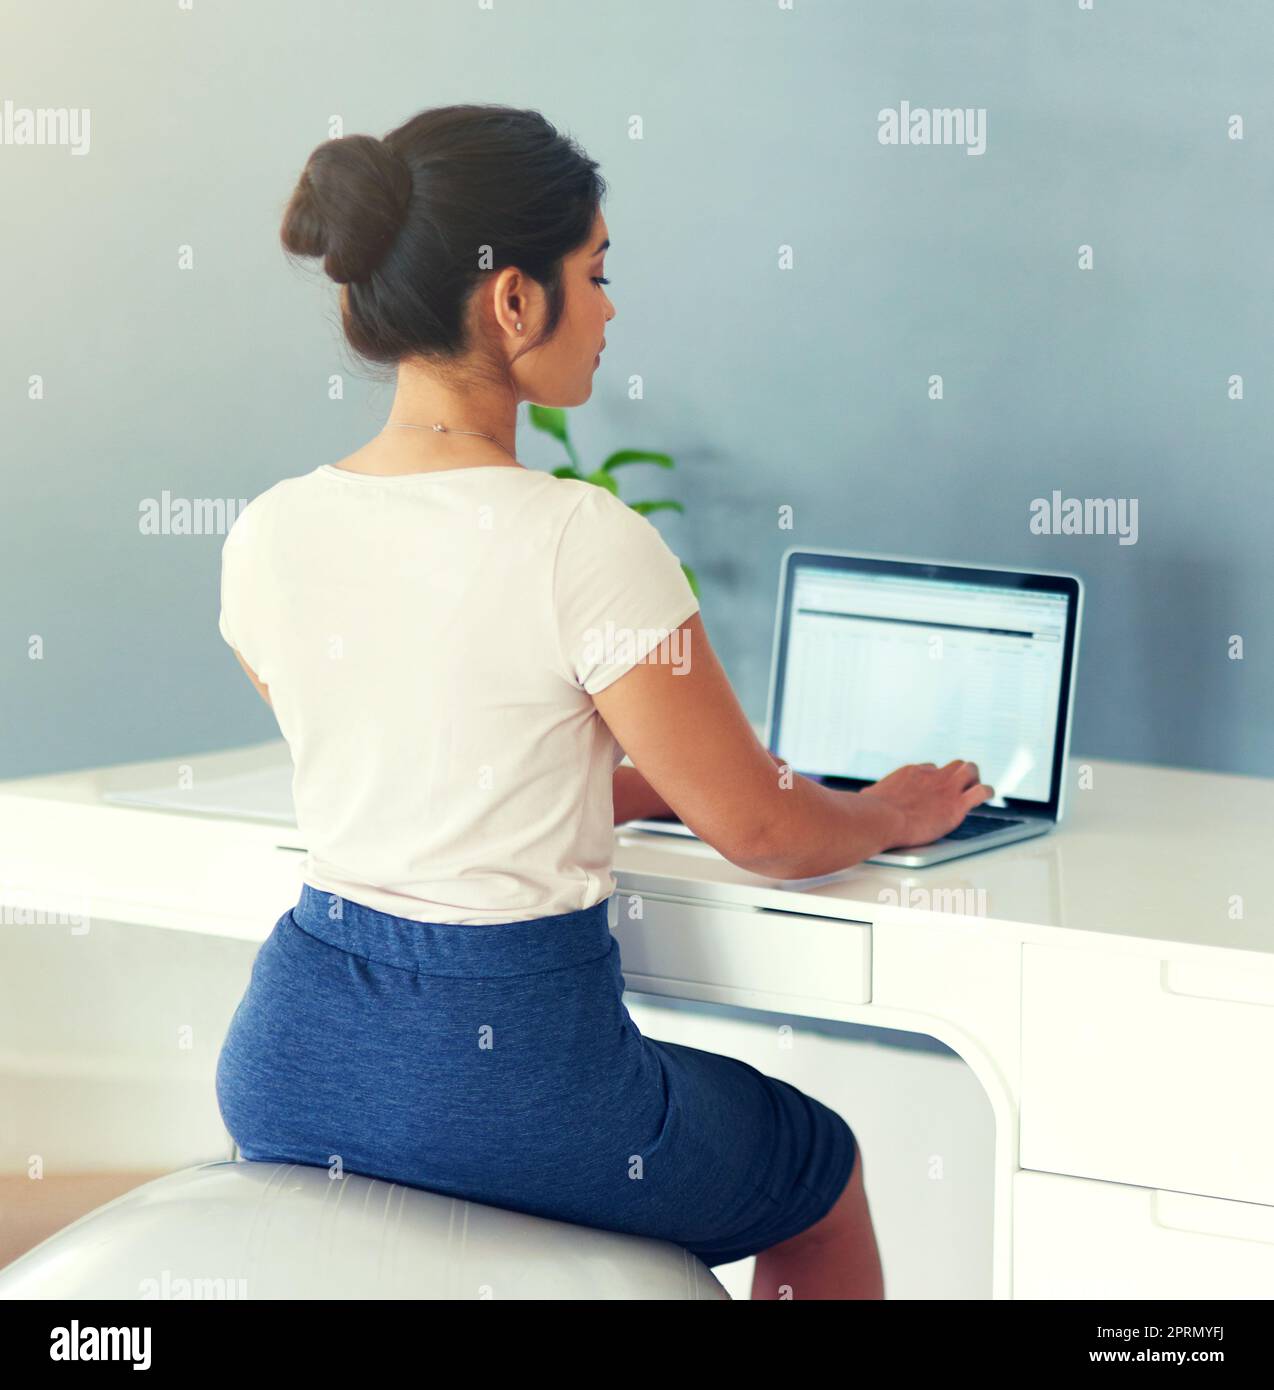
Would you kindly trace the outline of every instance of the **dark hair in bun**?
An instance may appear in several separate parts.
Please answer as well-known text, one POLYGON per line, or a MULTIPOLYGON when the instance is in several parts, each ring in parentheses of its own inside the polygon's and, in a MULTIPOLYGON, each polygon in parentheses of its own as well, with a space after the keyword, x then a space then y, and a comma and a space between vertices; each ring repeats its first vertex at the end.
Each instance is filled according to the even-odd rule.
POLYGON ((285 247, 295 255, 324 257, 324 270, 337 284, 367 280, 380 264, 402 226, 413 190, 410 167, 386 144, 367 135, 354 135, 322 143, 310 156, 284 218, 282 236, 285 247))
POLYGON ((380 140, 363 134, 325 141, 310 156, 284 214, 280 237, 287 253, 322 258, 326 274, 347 288, 341 304, 344 330, 352 349, 368 360, 386 365, 410 355, 442 360, 466 352, 465 313, 470 294, 481 279, 514 265, 545 288, 549 311, 539 343, 554 333, 563 310, 562 259, 587 239, 606 188, 595 163, 537 112, 494 105, 458 105, 425 110, 380 140))

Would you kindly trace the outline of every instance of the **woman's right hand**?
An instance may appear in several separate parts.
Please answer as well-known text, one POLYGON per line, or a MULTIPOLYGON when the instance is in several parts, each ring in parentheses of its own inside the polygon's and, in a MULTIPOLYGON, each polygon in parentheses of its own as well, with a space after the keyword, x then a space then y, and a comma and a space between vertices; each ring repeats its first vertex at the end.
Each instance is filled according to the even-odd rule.
POLYGON ((879 797, 903 813, 905 838, 888 848, 909 848, 927 844, 941 838, 959 825, 969 811, 995 794, 992 787, 980 783, 977 765, 968 761, 954 760, 940 769, 933 763, 902 766, 863 790, 859 795, 879 797))

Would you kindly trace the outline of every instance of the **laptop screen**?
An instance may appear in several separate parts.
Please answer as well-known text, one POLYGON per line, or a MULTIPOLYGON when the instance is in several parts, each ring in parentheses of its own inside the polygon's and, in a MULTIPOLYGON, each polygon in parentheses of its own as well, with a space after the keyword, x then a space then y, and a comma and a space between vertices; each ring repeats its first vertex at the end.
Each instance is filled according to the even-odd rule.
POLYGON ((904 764, 969 759, 977 764, 983 781, 996 788, 996 803, 1056 811, 1076 612, 1077 586, 1073 578, 797 552, 789 558, 780 623, 770 725, 770 748, 801 774, 868 782, 904 764))

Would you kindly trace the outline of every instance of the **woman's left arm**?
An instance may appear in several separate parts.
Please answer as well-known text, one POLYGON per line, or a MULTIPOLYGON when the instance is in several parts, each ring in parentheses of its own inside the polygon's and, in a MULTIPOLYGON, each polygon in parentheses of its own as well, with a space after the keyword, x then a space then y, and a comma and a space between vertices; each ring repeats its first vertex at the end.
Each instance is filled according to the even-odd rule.
POLYGON ((635 819, 676 816, 671 809, 634 766, 620 766, 613 773, 614 822, 616 826, 635 819))

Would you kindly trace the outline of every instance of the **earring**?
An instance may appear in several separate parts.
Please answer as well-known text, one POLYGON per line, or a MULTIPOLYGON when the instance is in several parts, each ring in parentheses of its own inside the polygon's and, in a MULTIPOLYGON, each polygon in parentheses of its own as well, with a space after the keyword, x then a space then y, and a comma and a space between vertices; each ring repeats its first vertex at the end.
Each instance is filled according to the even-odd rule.
POLYGON ((521 322, 516 322, 516 330, 520 332, 522 331, 523 326, 521 322))

